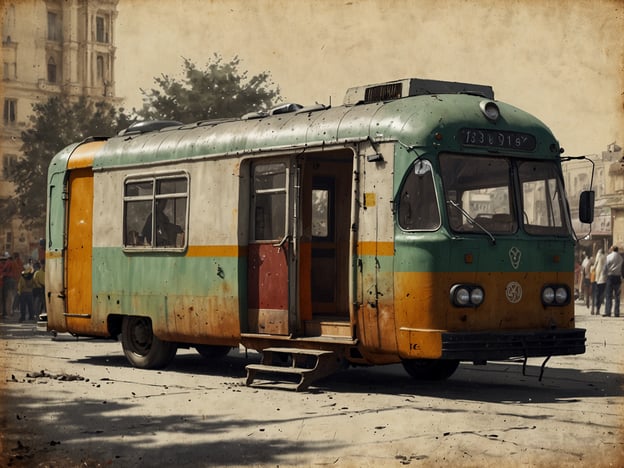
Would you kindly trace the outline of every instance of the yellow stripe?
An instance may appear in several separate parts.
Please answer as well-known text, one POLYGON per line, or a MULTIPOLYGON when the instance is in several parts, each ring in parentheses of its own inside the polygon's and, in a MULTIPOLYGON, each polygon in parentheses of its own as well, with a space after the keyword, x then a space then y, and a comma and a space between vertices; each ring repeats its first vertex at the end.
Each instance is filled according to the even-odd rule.
POLYGON ((189 246, 186 255, 190 257, 241 257, 247 255, 247 249, 245 246, 229 245, 222 245, 220 246, 189 246))
POLYGON ((358 255, 372 255, 383 256, 394 256, 394 242, 358 242, 357 251, 358 255))

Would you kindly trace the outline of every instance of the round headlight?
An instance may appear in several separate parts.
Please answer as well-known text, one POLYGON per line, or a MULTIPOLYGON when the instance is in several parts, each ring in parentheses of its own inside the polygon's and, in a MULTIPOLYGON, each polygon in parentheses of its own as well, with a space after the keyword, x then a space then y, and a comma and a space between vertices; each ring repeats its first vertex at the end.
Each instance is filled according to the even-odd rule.
POLYGON ((470 299, 470 295, 468 291, 468 290, 462 287, 463 288, 458 288, 455 292, 455 300, 458 305, 466 305, 469 303, 470 299))
POLYGON ((496 103, 492 101, 480 101, 480 108, 482 112, 488 120, 495 121, 500 117, 500 111, 496 103))
POLYGON ((542 298, 543 302, 547 304, 551 304, 554 301, 555 297, 555 292, 552 287, 545 287, 542 293, 542 298))
POLYGON ((478 287, 475 287, 470 294, 470 299, 471 303, 478 306, 479 305, 483 302, 484 297, 484 293, 482 289, 478 287))
POLYGON ((568 300, 568 293, 567 289, 563 287, 560 287, 556 289, 555 296, 555 301, 559 304, 563 304, 567 302, 568 300))

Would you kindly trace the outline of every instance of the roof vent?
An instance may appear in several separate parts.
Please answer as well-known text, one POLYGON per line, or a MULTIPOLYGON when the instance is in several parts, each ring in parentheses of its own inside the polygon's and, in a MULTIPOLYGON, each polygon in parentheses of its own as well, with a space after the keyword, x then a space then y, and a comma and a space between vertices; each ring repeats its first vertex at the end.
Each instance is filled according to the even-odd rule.
POLYGON ((494 99, 494 92, 491 86, 466 83, 431 80, 413 78, 383 83, 349 88, 345 96, 344 105, 352 105, 388 101, 410 96, 442 94, 457 94, 461 93, 478 95, 490 99, 494 99))
POLYGON ((156 120, 154 121, 141 121, 135 122, 128 127, 129 128, 123 130, 118 133, 119 136, 139 134, 162 130, 163 128, 172 127, 177 127, 183 125, 183 123, 178 121, 166 120, 156 120))

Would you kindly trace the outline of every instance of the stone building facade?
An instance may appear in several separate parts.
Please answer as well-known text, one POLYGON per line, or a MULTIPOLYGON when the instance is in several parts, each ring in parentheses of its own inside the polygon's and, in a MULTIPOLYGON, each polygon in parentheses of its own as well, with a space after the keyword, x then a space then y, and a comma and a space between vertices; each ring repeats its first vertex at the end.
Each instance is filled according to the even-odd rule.
POLYGON ((598 154, 586 156, 593 161, 593 181, 592 177, 592 164, 587 161, 571 161, 563 164, 563 170, 567 194, 570 200, 573 224, 579 239, 579 249, 592 254, 600 247, 606 252, 611 245, 615 244, 624 249, 624 161, 622 148, 614 142, 608 145, 606 150, 598 154), (592 225, 581 225, 578 219, 578 202, 581 191, 591 189, 595 191, 595 217, 592 225))
MULTIPOLYGON (((0 127, 2 138, 0 144, 0 197, 5 200, 13 195, 15 189, 8 179, 13 166, 21 154, 21 134, 28 126, 33 104, 47 101, 51 96, 63 93, 72 96, 87 96, 115 100, 115 24, 118 0, 4 0, 2 8, 2 46, 3 76, 1 90, 3 109, 3 118, 0 127)), ((0 220, 0 252, 17 252, 28 258, 44 236, 44 232, 28 232, 18 218, 0 220)))

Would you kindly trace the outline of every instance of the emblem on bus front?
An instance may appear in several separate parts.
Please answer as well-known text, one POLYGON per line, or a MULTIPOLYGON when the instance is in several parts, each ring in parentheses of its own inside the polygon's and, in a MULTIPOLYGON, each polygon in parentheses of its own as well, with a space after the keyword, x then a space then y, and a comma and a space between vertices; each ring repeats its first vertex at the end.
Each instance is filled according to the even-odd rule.
POLYGON ((520 264, 521 256, 521 252, 517 247, 513 246, 509 251, 509 256, 511 263, 511 264, 514 269, 518 269, 518 268, 520 264))
POLYGON ((513 282, 508 283, 506 287, 506 297, 510 303, 517 303, 521 300, 522 296, 522 288, 520 284, 515 281, 511 281, 513 282))

